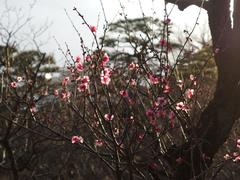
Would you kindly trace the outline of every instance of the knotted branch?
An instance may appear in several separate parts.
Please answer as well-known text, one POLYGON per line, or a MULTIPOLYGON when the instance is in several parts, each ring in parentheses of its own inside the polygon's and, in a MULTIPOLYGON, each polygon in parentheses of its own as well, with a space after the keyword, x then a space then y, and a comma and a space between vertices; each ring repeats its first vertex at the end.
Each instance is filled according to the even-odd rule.
POLYGON ((166 0, 167 4, 168 3, 176 4, 178 6, 179 10, 183 11, 185 9, 189 6, 194 5, 195 5, 202 8, 206 10, 208 10, 208 3, 209 5, 208 1, 204 0, 166 0))

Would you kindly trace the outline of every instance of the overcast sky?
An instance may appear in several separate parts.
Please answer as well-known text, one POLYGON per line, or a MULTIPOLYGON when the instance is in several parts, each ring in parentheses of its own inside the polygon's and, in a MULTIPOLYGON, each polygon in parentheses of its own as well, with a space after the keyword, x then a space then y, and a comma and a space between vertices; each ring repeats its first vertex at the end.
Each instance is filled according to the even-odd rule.
MULTIPOLYGON (((46 23, 51 25, 45 34, 35 39, 40 42, 45 42, 41 49, 54 54, 59 64, 63 62, 63 58, 53 37, 55 37, 62 47, 65 48, 65 42, 68 44, 74 56, 80 52, 79 40, 77 35, 67 17, 65 10, 68 12, 75 25, 82 34, 83 37, 86 44, 90 45, 92 41, 92 38, 86 27, 81 24, 82 22, 76 13, 72 11, 73 7, 76 7, 85 17, 89 24, 96 25, 99 21, 98 36, 100 36, 103 28, 104 19, 101 7, 100 0, 37 0, 31 12, 32 22, 31 20, 31 25, 34 29, 45 26, 46 23)), ((130 18, 142 16, 138 0, 102 0, 108 21, 112 22, 120 17, 119 13, 121 12, 119 1, 124 5, 126 12, 130 18)), ((174 30, 180 34, 184 28, 192 29, 190 28, 194 25, 199 12, 199 8, 192 6, 188 8, 183 12, 179 11, 177 7, 173 7, 173 5, 168 5, 168 9, 173 8, 170 18, 174 24, 174 30)), ((142 5, 145 15, 152 15, 153 9, 157 12, 155 16, 163 20, 163 11, 164 5, 163 0, 142 0, 142 5)), ((21 8, 23 13, 27 14, 28 6, 32 4, 33 0, 7 0, 8 7, 15 7, 16 10, 21 8)), ((197 34, 202 31, 207 24, 207 18, 206 13, 203 9, 199 21, 199 25, 196 30, 197 34)), ((5 0, 0 0, 1 4, 0 11, 3 12, 4 8, 2 5, 5 0)), ((26 33, 31 33, 32 29, 28 32, 26 28, 26 33)))

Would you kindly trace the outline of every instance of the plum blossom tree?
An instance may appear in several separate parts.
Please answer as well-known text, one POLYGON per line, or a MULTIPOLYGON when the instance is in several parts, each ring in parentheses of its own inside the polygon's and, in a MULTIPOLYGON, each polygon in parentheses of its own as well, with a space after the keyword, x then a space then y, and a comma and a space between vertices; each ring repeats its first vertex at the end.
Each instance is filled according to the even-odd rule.
MULTIPOLYGON (((0 111, 1 129, 0 133, 1 153, 1 170, 10 172, 15 180, 25 177, 21 173, 28 171, 28 177, 37 179, 41 178, 104 179, 184 179, 204 179, 216 153, 228 136, 235 120, 239 118, 239 101, 240 95, 239 86, 240 74, 238 70, 240 53, 237 48, 240 34, 239 1, 235 1, 233 21, 233 27, 231 23, 229 6, 230 0, 211 0, 207 1, 189 0, 183 0, 175 1, 169 0, 183 10, 191 5, 196 5, 207 10, 212 37, 213 50, 209 58, 214 58, 218 69, 218 79, 214 96, 197 121, 192 117, 199 88, 199 80, 198 75, 192 74, 182 77, 177 76, 176 69, 183 58, 180 54, 174 62, 170 62, 169 54, 173 51, 170 31, 171 21, 166 13, 163 21, 146 18, 131 20, 127 19, 123 11, 124 20, 111 25, 119 26, 118 30, 127 32, 127 36, 123 37, 124 43, 128 43, 129 52, 133 52, 130 56, 124 52, 111 53, 105 45, 110 43, 115 48, 117 43, 111 41, 104 35, 99 42, 97 35, 98 27, 88 24, 84 16, 75 8, 73 9, 93 36, 94 44, 92 49, 85 46, 83 39, 79 33, 81 52, 75 56, 67 48, 67 71, 59 82, 44 92, 39 91, 41 59, 45 63, 45 56, 35 57, 35 50, 33 59, 39 64, 36 70, 34 65, 28 71, 23 68, 30 64, 27 56, 21 56, 21 61, 26 62, 24 66, 15 59, 12 64, 15 70, 26 74, 30 81, 25 81, 12 70, 3 73, 7 76, 3 78, 6 85, 0 89, 6 89, 6 94, 1 94, 2 102, 0 111), (155 23, 159 25, 156 30, 149 28, 155 23), (38 97, 45 99, 40 104, 38 97), (134 37, 135 29, 139 34, 134 37), (120 58, 124 63, 117 63, 120 58), (140 29, 145 24, 147 28, 140 29)), ((235 152, 224 157, 235 162, 239 162, 239 140, 235 140, 235 152)), ((6 57, 1 56, 2 63, 11 59, 8 53, 6 57)), ((188 43, 191 39, 189 34, 184 44, 188 43)), ((179 46, 183 51, 185 45, 179 46)))
POLYGON ((239 117, 240 108, 239 103, 239 80, 240 76, 239 71, 239 64, 240 55, 238 50, 239 44, 240 28, 240 2, 237 0, 234 1, 233 14, 233 20, 231 25, 230 0, 211 0, 207 1, 195 0, 181 0, 177 1, 167 0, 167 2, 176 4, 181 11, 192 5, 196 5, 206 10, 208 14, 209 23, 212 39, 214 57, 218 70, 218 78, 214 97, 202 114, 198 123, 196 126, 196 133, 189 142, 183 145, 181 150, 185 159, 191 160, 191 164, 182 164, 178 169, 178 176, 182 179, 188 179, 194 176, 201 174, 202 170, 210 166, 212 162, 212 159, 220 147, 225 141, 234 123, 239 117), (206 160, 201 156, 201 151, 210 158, 206 160))

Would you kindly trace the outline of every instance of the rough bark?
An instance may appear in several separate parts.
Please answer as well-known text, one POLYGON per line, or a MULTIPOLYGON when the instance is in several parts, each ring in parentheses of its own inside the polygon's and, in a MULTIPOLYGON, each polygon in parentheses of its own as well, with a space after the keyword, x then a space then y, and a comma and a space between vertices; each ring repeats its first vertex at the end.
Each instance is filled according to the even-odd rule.
MULTIPOLYGON (((197 179, 204 179, 204 172, 212 164, 212 159, 221 146, 226 140, 235 121, 239 118, 240 106, 240 49, 239 51, 240 43, 240 0, 235 0, 234 22, 232 29, 231 25, 230 12, 229 8, 230 4, 230 0, 210 0, 205 8, 207 10, 209 19, 209 26, 211 31, 213 47, 213 51, 215 52, 215 59, 218 70, 218 79, 215 92, 214 97, 202 114, 196 128, 196 133, 189 142, 178 149, 175 153, 177 154, 181 153, 185 163, 182 163, 177 170, 176 179, 184 179, 182 180, 190 179, 194 177, 197 179)), ((191 5, 199 5, 202 0, 197 1, 195 0, 178 0, 180 1, 169 0, 169 2, 174 3, 178 6, 181 11, 191 5)))

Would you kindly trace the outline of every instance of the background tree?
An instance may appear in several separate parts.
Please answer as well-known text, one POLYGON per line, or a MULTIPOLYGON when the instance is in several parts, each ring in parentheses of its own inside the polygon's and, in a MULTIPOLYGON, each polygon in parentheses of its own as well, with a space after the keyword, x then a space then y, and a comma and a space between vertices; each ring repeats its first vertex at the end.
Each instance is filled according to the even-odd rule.
MULTIPOLYGON (((161 20, 156 18, 143 16, 142 18, 129 19, 125 17, 123 20, 119 20, 108 25, 109 27, 106 36, 102 37, 101 38, 104 49, 110 55, 110 59, 115 62, 112 64, 122 66, 130 64, 132 62, 137 62, 136 58, 139 60, 141 56, 145 55, 148 60, 149 64, 153 64, 156 63, 156 59, 154 57, 158 58, 159 54, 162 50, 163 46, 167 45, 169 50, 172 49, 180 48, 180 45, 169 40, 168 45, 167 44, 167 37, 164 32, 164 24, 161 20), (155 53, 154 56, 151 54, 155 53)), ((169 36, 171 33, 171 25, 170 20, 165 21, 169 24, 168 29, 169 36)))

